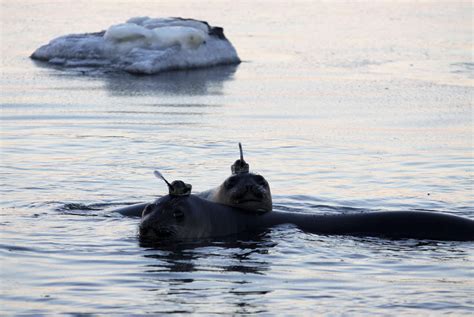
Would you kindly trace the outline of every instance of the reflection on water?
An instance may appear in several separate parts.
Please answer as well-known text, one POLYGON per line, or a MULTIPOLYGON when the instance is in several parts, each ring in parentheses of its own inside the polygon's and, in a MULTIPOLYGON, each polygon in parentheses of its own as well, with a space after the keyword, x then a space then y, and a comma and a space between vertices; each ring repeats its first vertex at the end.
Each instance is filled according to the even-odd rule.
POLYGON ((221 95, 224 83, 233 79, 239 65, 224 65, 206 68, 201 68, 186 70, 169 71, 154 75, 134 75, 126 73, 106 71, 106 72, 99 70, 92 72, 88 69, 79 68, 67 69, 63 69, 43 62, 33 61, 36 66, 51 70, 48 74, 51 76, 61 78, 73 78, 79 76, 85 76, 90 78, 95 81, 103 81, 105 90, 112 96, 125 97, 141 96, 168 95, 197 96, 204 95, 221 95))
POLYGON ((222 94, 222 88, 226 81, 232 80, 238 66, 232 65, 208 68, 182 71, 173 71, 151 76, 137 76, 125 74, 115 75, 104 76, 105 88, 112 96, 159 95, 183 95, 187 96, 206 95, 218 95, 222 94))
POLYGON ((175 242, 162 243, 151 248, 142 242, 141 246, 147 248, 145 258, 154 260, 144 268, 151 283, 158 286, 153 292, 157 293, 157 304, 154 313, 175 313, 186 312, 191 313, 195 310, 186 305, 189 300, 193 301, 196 293, 201 293, 204 297, 213 296, 216 290, 226 303, 220 308, 202 304, 204 311, 209 313, 224 312, 232 314, 253 313, 269 311, 264 304, 255 303, 255 297, 262 297, 272 292, 272 287, 259 284, 259 279, 264 277, 265 273, 270 270, 270 263, 263 258, 277 243, 267 234, 246 234, 219 240, 205 240, 192 243, 175 242), (169 309, 163 302, 171 303, 174 307, 169 309), (212 284, 221 285, 217 290, 212 284), (198 275, 191 273, 199 271, 198 275), (253 278, 252 274, 258 276, 253 278))
MULTIPOLYGON (((151 244, 141 241, 140 246, 146 248, 154 253, 149 253, 144 256, 156 259, 167 264, 150 265, 150 267, 155 267, 157 271, 186 272, 190 272, 196 270, 195 266, 200 262, 207 261, 213 265, 212 271, 216 269, 229 272, 235 272, 257 274, 262 274, 268 267, 267 261, 259 261, 255 262, 252 255, 258 255, 267 254, 276 244, 267 233, 263 233, 255 234, 249 233, 218 239, 212 239, 193 242, 166 241, 158 244, 151 244), (228 252, 228 258, 226 262, 219 263, 212 260, 223 256, 222 252, 228 252)), ((148 272, 156 271, 152 270, 148 272)))

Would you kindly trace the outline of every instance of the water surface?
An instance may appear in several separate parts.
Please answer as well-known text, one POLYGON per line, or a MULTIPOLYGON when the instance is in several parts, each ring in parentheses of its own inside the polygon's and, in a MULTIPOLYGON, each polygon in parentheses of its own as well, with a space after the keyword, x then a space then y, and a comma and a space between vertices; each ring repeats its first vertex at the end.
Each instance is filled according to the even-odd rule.
POLYGON ((166 188, 151 175, 156 168, 172 179, 183 179, 199 191, 218 185, 230 172, 230 166, 238 155, 237 142, 242 142, 251 169, 265 176, 271 185, 276 210, 323 213, 364 212, 375 210, 434 210, 474 218, 473 172, 472 43, 472 3, 406 3, 254 2, 148 2, 79 1, 70 2, 30 1, 1 2, 1 200, 0 271, 1 311, 5 314, 151 314, 164 312, 210 314, 282 314, 287 315, 336 314, 405 315, 472 314, 474 307, 473 243, 331 237, 305 234, 292 227, 277 228, 257 235, 152 248, 138 244, 137 220, 110 214, 110 210, 131 203, 147 201, 165 193, 166 188), (142 76, 111 74, 83 75, 80 69, 69 71, 51 68, 27 58, 37 47, 63 34, 99 31, 135 15, 192 17, 222 26, 244 62, 238 66, 142 76))

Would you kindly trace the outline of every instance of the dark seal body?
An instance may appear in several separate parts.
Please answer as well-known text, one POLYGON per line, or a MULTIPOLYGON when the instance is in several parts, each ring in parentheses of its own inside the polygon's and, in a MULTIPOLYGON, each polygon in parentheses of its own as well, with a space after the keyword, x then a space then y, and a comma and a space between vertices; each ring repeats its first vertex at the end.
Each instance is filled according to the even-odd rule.
MULTIPOLYGON (((249 212, 263 213, 272 210, 272 198, 270 188, 268 183, 263 176, 251 173, 239 173, 241 174, 232 175, 225 180, 222 184, 215 188, 196 194, 198 196, 209 201, 229 206, 246 210, 249 212)), ((140 203, 113 210, 125 216, 136 217, 140 217, 144 208, 150 203, 140 203)))
POLYGON ((262 214, 250 213, 240 209, 214 203, 193 195, 182 197, 173 197, 168 195, 159 199, 145 208, 140 226, 140 237, 144 239, 160 240, 165 239, 193 239, 219 237, 246 232, 264 230, 278 225, 291 224, 306 232, 325 235, 336 235, 369 236, 391 238, 406 238, 463 241, 474 241, 474 220, 453 215, 441 213, 410 211, 375 212, 355 214, 327 215, 316 215, 301 213, 282 212, 274 211, 262 214))

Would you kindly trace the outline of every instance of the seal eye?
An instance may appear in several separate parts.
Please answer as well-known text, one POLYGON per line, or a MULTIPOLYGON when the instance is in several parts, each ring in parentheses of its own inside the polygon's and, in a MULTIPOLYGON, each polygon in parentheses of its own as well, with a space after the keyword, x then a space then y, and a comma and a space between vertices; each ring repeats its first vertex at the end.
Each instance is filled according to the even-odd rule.
POLYGON ((262 185, 266 185, 267 183, 263 176, 257 175, 255 176, 255 180, 258 184, 262 185))
POLYGON ((228 178, 225 182, 225 184, 224 184, 227 189, 231 188, 235 186, 237 182, 237 178, 235 177, 232 177, 228 178))
POLYGON ((173 212, 173 216, 178 220, 182 220, 184 217, 184 212, 182 210, 178 209, 173 212))
POLYGON ((142 217, 146 216, 147 214, 151 213, 156 205, 154 204, 147 204, 144 209, 142 213, 142 217))

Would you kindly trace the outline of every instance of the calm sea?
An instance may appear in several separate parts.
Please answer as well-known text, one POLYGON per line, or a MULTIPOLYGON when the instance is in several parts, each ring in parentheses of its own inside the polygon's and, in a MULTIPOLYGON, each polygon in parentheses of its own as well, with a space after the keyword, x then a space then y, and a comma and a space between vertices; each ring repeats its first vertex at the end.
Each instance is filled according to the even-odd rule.
POLYGON ((137 237, 138 220, 111 214, 110 210, 132 203, 148 201, 166 193, 166 187, 152 176, 153 169, 159 169, 170 179, 183 179, 198 192, 218 185, 230 172, 230 166, 238 156, 237 142, 242 142, 251 169, 265 176, 271 185, 276 210, 322 213, 365 212, 376 210, 435 210, 474 218, 473 117, 472 2, 408 2, 214 1, 7 1, 0 2, 1 41, 0 256, 0 312, 4 315, 91 314, 155 314, 159 313, 301 315, 472 315, 474 311, 474 243, 317 236, 290 227, 276 228, 257 236, 196 242, 153 249, 140 246, 137 237), (99 75, 85 76, 78 72, 49 68, 28 58, 36 48, 63 34, 100 31, 134 16, 180 16, 206 20, 223 28, 244 62, 238 66, 162 74, 157 76, 99 75))

